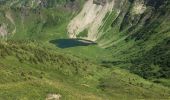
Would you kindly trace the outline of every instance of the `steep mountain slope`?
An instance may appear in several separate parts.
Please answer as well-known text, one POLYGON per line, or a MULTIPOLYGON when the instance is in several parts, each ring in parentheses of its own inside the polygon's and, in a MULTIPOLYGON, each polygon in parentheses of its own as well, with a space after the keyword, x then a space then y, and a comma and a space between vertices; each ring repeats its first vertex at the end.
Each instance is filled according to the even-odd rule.
POLYGON ((33 99, 37 98, 43 100, 49 96, 57 97, 57 96, 61 97, 61 100, 78 100, 82 99, 89 100, 97 100, 142 99, 170 99, 170 26, 170 0, 0 0, 0 92, 0 100, 23 99, 33 99))
POLYGON ((153 1, 155 0, 97 0, 88 0, 84 6, 81 12, 72 20, 68 26, 68 33, 71 38, 81 38, 86 39, 97 42, 99 46, 104 48, 108 48, 114 52, 117 52, 112 56, 117 60, 128 62, 132 62, 133 64, 131 68, 133 72, 137 73, 146 78, 151 77, 155 77, 170 76, 169 56, 170 55, 169 50, 169 46, 170 32, 169 28, 170 20, 170 2, 167 0, 158 1, 160 0, 153 1), (151 71, 155 70, 150 67, 156 65, 160 66, 156 73, 151 71), (155 59, 151 60, 152 59, 145 60, 148 56, 155 59), (166 48, 162 51, 161 53, 162 48, 166 48), (155 60, 159 58, 161 60, 155 60), (148 73, 147 75, 144 73, 148 73), (157 52, 159 53, 152 53, 157 52), (143 58, 140 57, 143 56, 143 58), (146 64, 148 65, 143 65, 146 64))
MULTIPOLYGON (((103 46, 104 47, 109 47, 113 45, 121 40, 123 40, 129 37, 133 37, 137 39, 143 37, 137 36, 140 34, 144 33, 145 29, 152 26, 152 30, 159 26, 165 21, 169 20, 169 2, 168 0, 164 0, 160 2, 159 1, 143 0, 135 0, 131 1, 127 0, 94 0, 88 0, 84 6, 84 7, 78 16, 75 17, 70 23, 68 27, 68 32, 70 37, 72 38, 76 38, 78 34, 87 29, 89 31, 85 34, 87 34, 86 39, 94 41, 98 41, 99 45, 103 46), (118 37, 117 34, 122 36, 118 37), (101 2, 106 1, 103 3, 101 2), (116 37, 118 38, 113 38, 116 37)), ((148 38, 150 37, 145 37, 148 38)))
POLYGON ((77 35, 81 32, 86 29, 88 29, 88 33, 89 33, 85 39, 91 40, 92 41, 96 41, 98 38, 98 31, 100 27, 103 23, 102 22, 105 16, 108 12, 112 11, 112 9, 114 5, 114 1, 110 2, 107 2, 102 5, 95 4, 93 0, 88 0, 84 6, 84 7, 80 14, 74 18, 71 22, 68 27, 69 37, 72 38, 76 38, 76 34, 77 35))
POLYGON ((48 36, 44 36, 46 38, 46 37, 51 35, 47 34, 41 34, 41 33, 45 33, 44 31, 52 27, 52 26, 56 28, 61 27, 65 24, 69 22, 70 19, 73 15, 74 14, 70 12, 74 12, 78 10, 82 4, 83 2, 80 0, 79 2, 75 1, 63 0, 7 0, 3 1, 0 1, 1 8, 0 11, 0 25, 3 26, 1 30, 7 32, 3 34, 1 33, 3 37, 4 35, 6 36, 14 38, 19 38, 23 39, 28 38, 36 38, 43 37, 43 36, 43 35, 47 35, 48 36), (14 33, 16 33, 15 35, 11 35, 14 33))

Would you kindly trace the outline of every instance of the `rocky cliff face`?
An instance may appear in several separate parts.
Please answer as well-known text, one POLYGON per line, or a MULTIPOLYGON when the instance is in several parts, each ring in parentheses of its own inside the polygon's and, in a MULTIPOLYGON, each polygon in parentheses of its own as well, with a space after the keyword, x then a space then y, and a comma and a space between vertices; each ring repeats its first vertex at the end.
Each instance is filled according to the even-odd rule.
POLYGON ((138 35, 140 35, 146 28, 147 27, 156 26, 154 27, 161 25, 162 22, 166 20, 170 20, 167 18, 170 16, 169 9, 169 1, 167 0, 161 0, 163 1, 157 0, 87 0, 87 1, 82 10, 70 23, 68 26, 68 31, 70 39, 71 38, 76 38, 78 37, 87 39, 93 41, 97 41, 101 47, 107 47, 111 46, 116 43, 120 40, 119 38, 114 39, 115 35, 119 33, 119 34, 123 35, 123 39, 122 36, 121 41, 129 37, 133 37, 134 38, 139 39, 138 35), (85 36, 79 35, 82 33, 86 34, 85 36), (160 23, 157 23, 157 22, 159 18, 160 23), (86 33, 84 33, 84 30, 86 30, 86 33), (158 24, 153 24, 156 23, 158 24))
POLYGON ((79 35, 79 33, 87 29, 88 30, 88 34, 86 38, 85 36, 84 38, 92 41, 96 41, 99 37, 100 33, 99 35, 99 29, 101 25, 102 27, 103 21, 103 20, 105 17, 107 13, 112 11, 114 5, 114 1, 112 1, 98 0, 92 1, 94 0, 88 0, 84 6, 84 7, 80 13, 80 14, 75 17, 70 23, 68 27, 69 37, 72 38, 77 38, 77 35, 79 35))
MULTIPOLYGON (((68 32, 68 36, 71 38, 81 38, 97 42, 101 47, 106 48, 112 46, 117 43, 118 43, 123 40, 131 38, 138 40, 142 38, 149 38, 149 35, 145 34, 142 34, 148 31, 147 29, 151 28, 152 30, 156 29, 157 26, 162 25, 163 22, 167 22, 170 15, 169 12, 169 1, 167 0, 111 0, 86 0, 82 10, 81 9, 80 13, 71 20, 67 28, 68 32)), ((10 14, 12 13, 10 12, 16 10, 20 13, 21 17, 23 15, 28 15, 28 13, 40 13, 43 8, 47 9, 50 8, 55 9, 53 8, 64 7, 58 9, 63 10, 63 8, 70 10, 74 12, 76 10, 80 10, 80 2, 84 1, 82 0, 27 0, 1 0, 0 2, 1 8, 0 15, 2 20, 0 24, 4 24, 9 27, 7 27, 8 34, 9 33, 15 33, 16 29, 15 23, 14 23, 16 19, 12 20, 15 15, 10 14), (7 20, 5 21, 3 20, 3 16, 7 20), (11 8, 11 10, 9 9, 7 8, 11 8)), ((151 34, 155 32, 151 32, 150 34, 151 34)))

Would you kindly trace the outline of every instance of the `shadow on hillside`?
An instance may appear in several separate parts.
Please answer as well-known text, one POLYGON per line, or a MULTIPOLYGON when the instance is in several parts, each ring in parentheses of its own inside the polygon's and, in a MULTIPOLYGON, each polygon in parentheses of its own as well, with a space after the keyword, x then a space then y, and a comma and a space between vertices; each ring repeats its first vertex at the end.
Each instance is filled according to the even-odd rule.
POLYGON ((56 45, 57 47, 62 48, 67 48, 81 46, 86 46, 93 45, 97 44, 93 42, 88 40, 80 39, 57 39, 55 40, 51 40, 50 43, 52 43, 56 45))

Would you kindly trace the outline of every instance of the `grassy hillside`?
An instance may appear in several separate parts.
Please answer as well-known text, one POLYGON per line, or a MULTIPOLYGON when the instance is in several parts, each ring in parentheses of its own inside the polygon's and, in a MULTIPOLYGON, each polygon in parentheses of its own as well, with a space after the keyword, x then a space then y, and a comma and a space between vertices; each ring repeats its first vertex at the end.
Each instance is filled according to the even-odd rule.
POLYGON ((127 0, 123 1, 122 2, 125 8, 120 8, 121 10, 118 16, 114 16, 115 12, 112 12, 106 15, 105 20, 104 18, 105 22, 103 25, 104 26, 100 28, 100 31, 102 31, 103 35, 98 41, 101 46, 105 48, 106 48, 112 52, 113 59, 109 60, 104 60, 103 63, 107 65, 117 65, 124 68, 128 69, 137 74, 147 79, 158 79, 165 78, 169 80, 169 76, 170 69, 169 62, 170 56, 169 58, 170 52, 169 45, 170 29, 169 31, 170 18, 169 20, 170 12, 169 14, 170 8, 170 2, 167 0, 158 1, 150 0, 143 0, 139 1, 135 0, 129 0, 129 2, 124 2, 127 0), (146 11, 141 14, 142 9, 146 9, 144 10, 146 11), (113 20, 112 22, 110 21, 113 20))
POLYGON ((111 9, 113 2, 108 4, 105 9, 105 3, 101 0, 96 0, 96 3, 91 4, 94 9, 91 11, 85 9, 84 13, 80 13, 86 0, 0 0, 0 100, 11 100, 15 99, 20 100, 43 100, 51 94, 60 95, 62 100, 125 100, 141 99, 166 100, 170 99, 170 49, 170 12, 170 2, 167 0, 158 1, 160 0, 115 0, 115 6, 111 9), (78 39, 68 39, 69 35, 68 26, 71 21, 77 30, 82 25, 84 25, 85 29, 77 35, 78 39), (95 41, 85 40, 87 35, 100 37, 95 41), (86 21, 96 15, 91 25, 81 21, 86 21), (102 9, 105 13, 97 12, 97 8, 102 9), (79 14, 81 15, 78 20, 73 20, 79 14), (76 26, 77 21, 81 23, 76 26))
POLYGON ((63 52, 54 50, 53 48, 47 47, 42 43, 40 43, 33 41, 22 41, 22 44, 19 40, 18 42, 14 41, 9 41, 5 43, 1 43, 0 48, 1 54, 0 61, 1 67, 0 65, 1 70, 0 91, 1 89, 0 95, 0 99, 4 99, 8 100, 15 99, 33 99, 37 98, 40 100, 42 100, 47 97, 48 94, 58 94, 62 95, 61 100, 66 100, 64 99, 73 100, 79 100, 80 98, 84 100, 88 100, 123 99, 140 99, 144 98, 151 99, 168 99, 169 97, 170 90, 166 87, 147 81, 125 70, 116 67, 112 68, 106 68, 103 66, 98 65, 86 60, 86 61, 82 58, 75 57, 71 55, 65 54, 63 52))

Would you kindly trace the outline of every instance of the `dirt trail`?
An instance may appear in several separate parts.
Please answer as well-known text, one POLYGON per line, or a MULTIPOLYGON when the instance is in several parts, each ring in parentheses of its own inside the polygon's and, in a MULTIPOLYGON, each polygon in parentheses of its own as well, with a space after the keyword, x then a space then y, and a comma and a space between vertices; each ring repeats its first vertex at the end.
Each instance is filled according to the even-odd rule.
POLYGON ((0 37, 3 37, 1 38, 6 39, 7 35, 8 35, 7 26, 3 23, 4 24, 0 25, 0 37))
POLYGON ((48 94, 45 100, 60 100, 60 98, 63 97, 59 94, 48 94))
POLYGON ((144 5, 144 0, 138 0, 140 1, 136 1, 135 0, 134 5, 132 9, 132 13, 135 14, 141 14, 145 12, 146 8, 145 3, 144 5))
POLYGON ((12 6, 18 2, 20 1, 18 0, 11 2, 9 6, 11 7, 12 6))
POLYGON ((16 32, 16 26, 14 21, 12 17, 10 12, 8 10, 5 15, 8 20, 14 25, 14 30, 13 28, 12 34, 15 34, 16 32))
POLYGON ((110 1, 111 2, 107 1, 105 4, 99 5, 101 4, 96 4, 92 1, 94 0, 88 0, 85 4, 81 12, 69 23, 68 28, 68 33, 70 38, 76 38, 77 35, 81 32, 86 29, 88 29, 88 36, 83 38, 88 40, 95 41, 98 39, 99 31, 98 31, 101 25, 104 23, 103 20, 104 19, 106 14, 111 11, 112 11, 112 10, 114 6, 114 0, 110 1))
POLYGON ((41 5, 39 4, 43 1, 39 0, 32 0, 31 3, 31 8, 33 8, 34 6, 41 5))

